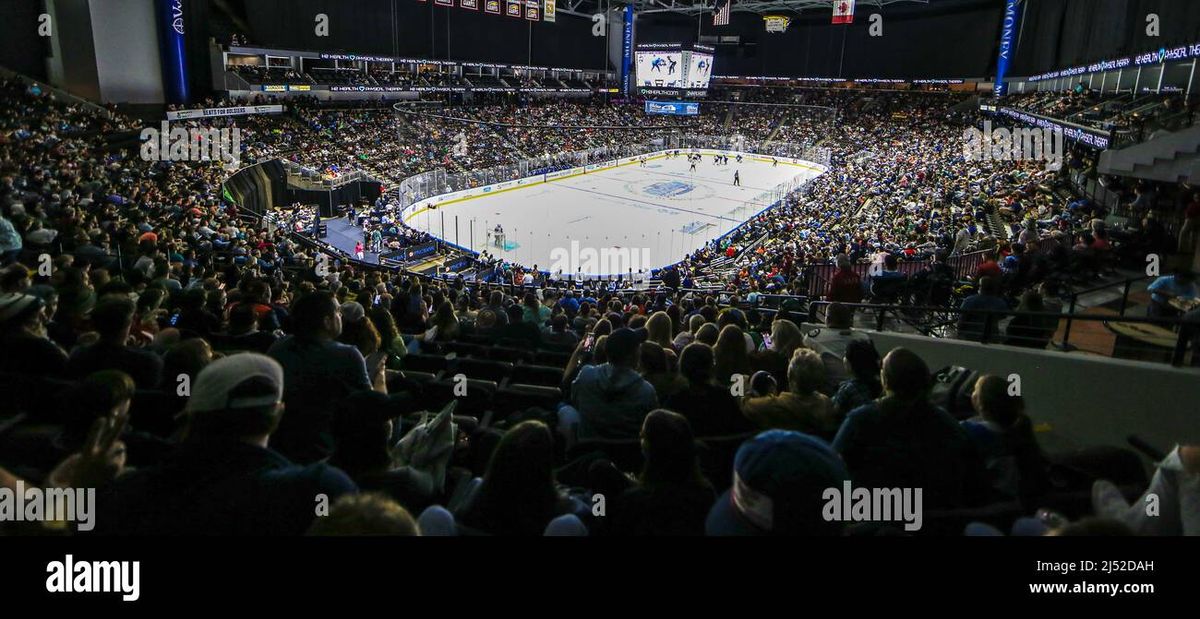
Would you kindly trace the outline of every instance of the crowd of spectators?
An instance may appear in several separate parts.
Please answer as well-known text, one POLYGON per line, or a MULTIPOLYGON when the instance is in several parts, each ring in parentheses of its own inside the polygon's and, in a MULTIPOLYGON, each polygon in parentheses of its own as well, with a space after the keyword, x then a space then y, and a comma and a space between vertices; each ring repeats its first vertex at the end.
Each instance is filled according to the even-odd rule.
MULTIPOLYGON (((991 199, 1023 212, 1040 201, 1026 189, 1044 173, 1016 164, 965 164, 944 105, 900 98, 847 114, 833 141, 846 151, 873 150, 869 162, 834 158, 834 168, 803 195, 754 223, 769 234, 767 251, 740 256, 729 295, 701 295, 673 286, 646 291, 612 290, 597 282, 562 291, 437 280, 330 264, 277 226, 268 226, 220 196, 226 168, 217 161, 146 161, 133 150, 108 149, 104 134, 132 127, 132 122, 66 103, 17 81, 0 82, 0 247, 5 265, 0 281, 0 373, 8 412, 28 417, 6 425, 0 443, 0 486, 97 487, 96 535, 230 534, 557 535, 830 535, 902 532, 901 523, 852 523, 824 517, 825 489, 843 486, 925 488, 925 532, 950 534, 987 529, 1062 534, 1100 518, 1113 531, 1174 535, 1197 532, 1194 477, 1200 473, 1198 447, 1173 449, 1152 481, 1115 459, 1046 453, 1033 432, 1039 404, 1011 394, 1003 377, 981 376, 973 384, 970 410, 951 415, 934 397, 930 366, 910 349, 881 350, 848 320, 849 308, 831 306, 824 326, 802 333, 800 311, 743 309, 739 294, 778 279, 792 286, 796 264, 836 256, 843 262, 881 253, 887 270, 910 248, 966 250, 955 241, 991 199), (1172 513, 1151 522, 1137 514, 1147 486, 1172 513), (1077 524, 1025 518, 1049 506, 1077 524), (313 496, 333 502, 328 516, 314 515, 313 496), (603 517, 592 509, 597 494, 609 498, 603 517), (1071 498, 1094 487, 1095 499, 1071 498)), ((312 131, 262 136, 271 119, 255 119, 246 141, 263 149, 335 142, 339 148, 395 141, 385 119, 301 111, 312 131)), ((415 157, 429 157, 429 143, 443 147, 453 128, 414 126, 415 157)), ((681 274, 690 279, 708 255, 692 256, 681 274)))

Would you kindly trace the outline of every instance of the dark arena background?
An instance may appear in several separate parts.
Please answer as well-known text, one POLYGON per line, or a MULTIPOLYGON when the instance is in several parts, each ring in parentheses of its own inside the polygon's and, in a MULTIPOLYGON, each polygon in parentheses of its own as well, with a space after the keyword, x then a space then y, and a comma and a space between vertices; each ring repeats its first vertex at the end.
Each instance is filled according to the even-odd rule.
POLYGON ((690 598, 809 584, 808 596, 871 590, 879 600, 909 598, 932 583, 1016 602, 1183 599, 1200 518, 1200 1, 1182 0, 0 0, 0 564, 6 593, 52 605, 259 599, 304 606, 334 585, 346 593, 436 592, 490 605, 531 582, 578 603, 665 577, 681 577, 690 598))

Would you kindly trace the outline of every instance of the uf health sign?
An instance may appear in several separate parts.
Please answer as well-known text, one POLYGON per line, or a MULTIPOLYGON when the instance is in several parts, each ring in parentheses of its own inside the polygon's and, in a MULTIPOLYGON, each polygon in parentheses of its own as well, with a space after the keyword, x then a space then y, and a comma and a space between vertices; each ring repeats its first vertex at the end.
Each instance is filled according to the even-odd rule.
POLYGON ((699 104, 692 102, 667 102, 645 101, 645 111, 647 114, 662 115, 679 115, 690 116, 699 114, 699 104))

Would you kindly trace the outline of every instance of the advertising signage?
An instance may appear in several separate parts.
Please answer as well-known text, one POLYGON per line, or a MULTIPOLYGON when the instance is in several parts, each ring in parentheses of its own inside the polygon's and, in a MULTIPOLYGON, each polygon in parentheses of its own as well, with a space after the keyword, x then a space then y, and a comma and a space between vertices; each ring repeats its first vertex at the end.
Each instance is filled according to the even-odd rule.
POLYGON ((645 101, 645 113, 655 115, 671 115, 694 116, 699 114, 699 103, 691 102, 673 102, 645 101))

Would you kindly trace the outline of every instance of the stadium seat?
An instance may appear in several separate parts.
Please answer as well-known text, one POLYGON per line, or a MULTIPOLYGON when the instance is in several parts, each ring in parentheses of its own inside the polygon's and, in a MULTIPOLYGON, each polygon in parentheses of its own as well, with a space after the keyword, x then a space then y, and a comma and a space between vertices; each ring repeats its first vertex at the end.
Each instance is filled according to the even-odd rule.
POLYGON ((518 364, 513 369, 510 380, 513 383, 520 383, 532 385, 559 386, 563 380, 563 369, 549 366, 518 364))
POLYGON ((499 383, 508 378, 512 372, 514 367, 512 363, 501 361, 483 360, 468 358, 457 359, 454 368, 454 373, 466 375, 470 379, 475 379, 492 381, 499 383))
POLYGON ((404 356, 402 360, 402 366, 404 370, 411 370, 436 374, 436 373, 447 370, 449 366, 448 357, 441 355, 432 355, 417 353, 411 353, 404 356))

